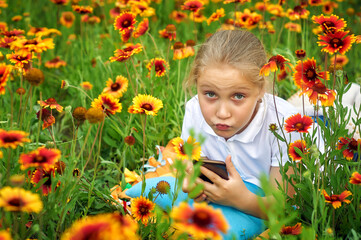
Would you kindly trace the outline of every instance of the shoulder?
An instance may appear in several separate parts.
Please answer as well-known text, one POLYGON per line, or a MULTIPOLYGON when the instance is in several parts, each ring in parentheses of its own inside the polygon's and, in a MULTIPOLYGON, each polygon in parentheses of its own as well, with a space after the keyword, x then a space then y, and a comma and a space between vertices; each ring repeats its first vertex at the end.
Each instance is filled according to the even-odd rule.
POLYGON ((198 99, 198 95, 196 95, 191 98, 191 99, 187 101, 186 106, 186 112, 199 113, 201 112, 199 103, 198 99))

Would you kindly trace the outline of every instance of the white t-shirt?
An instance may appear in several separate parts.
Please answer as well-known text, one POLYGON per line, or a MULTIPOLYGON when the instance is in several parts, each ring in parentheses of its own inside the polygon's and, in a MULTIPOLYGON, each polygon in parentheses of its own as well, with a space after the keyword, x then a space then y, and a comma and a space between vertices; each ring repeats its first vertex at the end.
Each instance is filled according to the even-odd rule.
MULTIPOLYGON (((240 133, 233 136, 226 141, 223 137, 219 137, 206 122, 201 112, 197 95, 187 102, 183 125, 181 138, 186 141, 190 134, 190 129, 193 129, 196 134, 195 139, 199 133, 205 137, 205 142, 201 145, 202 155, 208 157, 208 159, 225 161, 227 156, 231 155, 233 163, 243 180, 254 184, 260 186, 259 178, 262 173, 269 175, 271 167, 278 167, 281 162, 283 166, 288 161, 287 150, 287 145, 280 140, 277 144, 277 139, 269 129, 270 124, 275 123, 278 127, 278 123, 272 94, 265 94, 257 112, 251 123, 240 133), (280 154, 279 144, 282 150, 280 154)), ((294 114, 298 113, 297 109, 292 105, 283 99, 276 97, 276 101, 278 114, 282 126, 285 119, 294 114)), ((300 139, 299 133, 285 133, 288 143, 300 139)), ((281 131, 277 132, 282 136, 281 131)))

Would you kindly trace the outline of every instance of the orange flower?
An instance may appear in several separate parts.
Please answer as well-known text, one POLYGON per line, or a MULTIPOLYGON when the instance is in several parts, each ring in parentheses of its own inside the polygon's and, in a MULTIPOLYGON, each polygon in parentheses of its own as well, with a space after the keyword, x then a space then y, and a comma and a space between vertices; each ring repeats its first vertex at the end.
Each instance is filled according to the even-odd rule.
POLYGON ((308 4, 311 6, 318 6, 322 5, 323 1, 324 0, 308 0, 308 4))
POLYGON ((343 152, 342 151, 344 157, 348 160, 352 160, 354 156, 354 154, 358 152, 358 148, 361 148, 361 139, 355 140, 357 139, 345 137, 341 137, 340 136, 339 141, 337 146, 339 150, 344 149, 343 152))
POLYGON ((143 18, 143 21, 139 23, 136 29, 133 33, 133 37, 136 38, 137 38, 145 34, 149 28, 149 21, 146 17, 144 20, 143 18))
POLYGON ((155 59, 151 59, 149 63, 148 63, 146 67, 149 71, 148 76, 150 76, 150 74, 152 71, 153 66, 154 66, 155 76, 157 77, 161 77, 165 75, 166 71, 169 67, 169 65, 164 59, 158 58, 153 58, 155 59))
POLYGON ((93 12, 93 8, 89 6, 85 6, 73 5, 72 8, 74 11, 82 15, 84 14, 88 14, 93 12))
POLYGON ((68 28, 70 28, 73 24, 75 20, 75 14, 74 16, 73 12, 67 11, 66 12, 62 12, 60 19, 60 24, 68 28))
POLYGON ((345 66, 349 61, 348 57, 345 55, 336 55, 336 60, 335 62, 335 58, 333 56, 330 60, 330 64, 333 65, 335 65, 336 62, 336 66, 336 67, 339 66, 345 66))
POLYGON ((301 6, 299 4, 292 9, 288 9, 286 15, 289 19, 293 21, 296 20, 303 19, 307 19, 307 18, 310 13, 310 12, 301 6))
POLYGON ((177 23, 181 23, 183 21, 187 18, 187 14, 183 12, 175 10, 173 10, 170 15, 169 18, 173 20, 177 23))
POLYGON ((94 99, 94 100, 91 104, 92 107, 95 108, 102 109, 109 117, 109 115, 113 115, 118 112, 121 112, 122 108, 122 106, 118 99, 115 98, 111 95, 106 93, 102 93, 104 94, 99 95, 98 99, 94 99))
POLYGON ((302 156, 296 152, 295 148, 298 148, 305 156, 308 152, 308 151, 306 147, 306 142, 303 140, 296 140, 296 141, 290 144, 289 147, 289 154, 290 158, 294 161, 298 161, 302 160, 302 156))
POLYGON ((12 188, 8 186, 6 186, 1 189, 0 190, 0 207, 4 208, 6 211, 17 212, 22 212, 33 213, 31 212, 39 213, 43 208, 43 204, 39 196, 39 195, 18 187, 12 188))
POLYGON ((318 39, 322 41, 317 42, 319 46, 326 46, 321 49, 321 51, 327 52, 331 54, 339 52, 341 54, 345 54, 351 47, 353 42, 354 43, 355 42, 355 38, 353 34, 351 35, 345 36, 350 32, 348 31, 343 31, 341 30, 334 33, 329 32, 327 35, 323 36, 319 36, 318 39))
POLYGON ((242 4, 247 2, 251 2, 251 0, 224 0, 223 4, 224 2, 224 4, 235 3, 241 3, 242 4))
POLYGON ((325 202, 327 203, 331 203, 335 210, 336 209, 340 207, 341 207, 342 202, 349 204, 351 201, 345 198, 352 195, 352 193, 351 192, 346 190, 339 195, 333 195, 329 196, 325 190, 323 190, 323 194, 325 198, 325 202))
POLYGON ((313 122, 312 118, 308 116, 300 116, 302 115, 298 113, 294 115, 285 120, 285 125, 284 127, 287 132, 294 132, 292 131, 307 133, 313 122))
MULTIPOLYGON (((172 139, 172 143, 174 146, 174 150, 177 154, 177 158, 184 160, 189 159, 189 157, 185 151, 184 146, 184 140, 179 137, 172 139)), ((196 142, 196 141, 193 137, 189 136, 189 137, 187 140, 187 144, 192 148, 191 157, 192 160, 198 160, 200 159, 201 151, 201 147, 199 142, 196 142)))
POLYGON ((297 23, 289 22, 285 24, 285 28, 289 30, 290 31, 296 32, 300 33, 301 31, 301 25, 297 23))
POLYGON ((229 227, 226 220, 223 215, 220 209, 215 209, 204 202, 202 203, 194 203, 193 208, 186 203, 187 202, 183 202, 177 207, 173 207, 171 212, 171 216, 174 221, 174 226, 177 230, 188 233, 192 238, 199 239, 216 239, 214 240, 222 239, 220 232, 226 233, 228 231, 229 227))
POLYGON ((361 174, 357 172, 353 172, 351 177, 350 178, 349 182, 352 184, 361 185, 361 174))
POLYGON ((51 0, 52 2, 58 5, 66 5, 67 4, 69 0, 51 0))
POLYGON ((54 98, 50 98, 44 101, 40 100, 38 102, 42 108, 46 108, 49 107, 51 109, 55 109, 59 112, 62 112, 63 111, 63 107, 57 103, 57 102, 54 98))
POLYGON ((302 49, 297 49, 295 52, 295 53, 297 57, 297 58, 302 59, 306 56, 306 51, 302 49))
POLYGON ((0 95, 5 94, 5 86, 6 86, 9 76, 10 73, 12 68, 11 65, 7 65, 4 63, 0 63, 0 95), (4 89, 2 92, 1 87, 3 87, 4 89))
MULTIPOLYGON (((55 169, 52 167, 51 167, 46 170, 43 168, 38 168, 32 172, 31 182, 34 186, 42 180, 45 179, 47 180, 40 186, 40 188, 44 196, 47 196, 52 190, 52 178, 55 177, 55 169)), ((56 190, 57 187, 60 186, 60 182, 59 180, 54 190, 56 190)))
POLYGON ((280 232, 281 235, 298 235, 302 233, 302 228, 301 223, 297 223, 296 225, 292 226, 283 226, 280 232))
POLYGON ((278 68, 281 70, 285 70, 286 63, 291 69, 293 64, 289 63, 289 60, 281 55, 275 55, 277 56, 272 56, 266 64, 262 67, 260 71, 260 75, 268 76, 271 73, 269 72, 274 72, 278 70, 278 68))
POLYGON ((118 77, 117 75, 115 82, 114 82, 109 78, 106 84, 107 87, 103 89, 103 93, 106 93, 111 95, 115 98, 119 98, 123 96, 123 93, 127 91, 128 85, 128 79, 120 75, 118 77))
POLYGON ((134 14, 139 15, 142 17, 150 17, 155 15, 155 9, 149 6, 149 4, 145 1, 136 1, 133 0, 129 1, 129 3, 131 6, 131 12, 136 13, 134 14))
POLYGON ((181 7, 182 10, 189 10, 193 12, 197 12, 202 9, 203 9, 203 5, 204 5, 202 1, 198 0, 186 0, 182 6, 181 7))
POLYGON ((319 82, 310 87, 306 88, 301 94, 306 93, 306 94, 309 98, 309 99, 312 104, 316 104, 317 100, 320 100, 322 106, 332 106, 335 100, 336 94, 337 93, 333 90, 327 88, 323 83, 319 82))
POLYGON ((338 8, 338 4, 334 2, 330 1, 325 1, 324 3, 323 1, 322 11, 323 13, 328 14, 328 15, 333 13, 334 9, 334 8, 338 8))
POLYGON ((114 28, 115 30, 119 30, 120 33, 123 33, 130 30, 133 30, 135 26, 134 26, 136 22, 135 17, 137 16, 131 12, 126 11, 117 16, 114 22, 114 28))
POLYGON ((9 148, 11 147, 13 149, 17 148, 19 146, 24 146, 22 145, 26 142, 30 142, 30 139, 26 138, 29 134, 25 132, 22 131, 12 130, 7 131, 3 129, 0 129, 0 147, 5 148, 9 148))
POLYGON ((114 57, 110 57, 110 61, 112 62, 116 61, 121 62, 125 61, 130 58, 133 54, 140 53, 138 52, 142 51, 142 45, 138 43, 134 45, 131 45, 123 49, 118 49, 114 51, 114 57))
POLYGON ((219 8, 221 9, 217 9, 216 12, 212 13, 212 14, 207 20, 207 24, 210 25, 210 23, 214 22, 219 20, 220 18, 225 16, 225 12, 223 8, 219 8))
POLYGON ((42 129, 43 129, 47 128, 55 123, 55 118, 51 113, 51 112, 46 109, 42 109, 37 112, 37 117, 39 120, 40 116, 42 121, 43 121, 42 129))
POLYGON ((0 239, 3 240, 12 240, 12 238, 10 232, 7 230, 0 230, 0 239))
POLYGON ((153 217, 154 213, 153 211, 155 206, 155 203, 154 203, 148 199, 142 196, 140 196, 140 197, 132 199, 131 202, 131 211, 133 216, 137 221, 141 221, 142 223, 146 225, 151 217, 153 217))
POLYGON ((171 24, 167 25, 165 29, 159 30, 160 37, 165 38, 171 40, 169 41, 176 39, 176 29, 175 25, 171 24))
POLYGON ((267 10, 269 13, 278 17, 283 17, 285 14, 283 8, 283 7, 278 4, 268 4, 267 6, 267 10))
POLYGON ((29 51, 23 50, 21 50, 14 53, 8 54, 6 56, 10 61, 10 62, 14 63, 16 67, 23 68, 24 66, 25 65, 32 61, 32 55, 29 51))
POLYGON ((335 15, 333 15, 326 17, 322 14, 321 15, 312 17, 313 22, 319 24, 322 29, 323 32, 327 34, 328 33, 330 32, 333 33, 337 31, 343 30, 346 26, 346 23, 343 18, 339 19, 339 17, 335 15))
POLYGON ((246 28, 249 30, 255 28, 262 18, 263 17, 259 14, 255 12, 251 12, 249 9, 245 9, 244 12, 236 12, 236 19, 235 26, 242 28, 246 28))
POLYGON ((300 60, 298 61, 296 66, 295 67, 295 71, 293 76, 294 80, 296 86, 300 88, 307 87, 311 87, 315 85, 316 83, 320 82, 320 79, 324 79, 326 73, 326 80, 330 79, 329 78, 328 72, 319 72, 318 69, 319 69, 314 58, 310 59, 307 59, 307 60, 303 62, 300 60))
POLYGON ((80 85, 83 89, 88 91, 92 89, 93 87, 93 86, 90 82, 86 81, 81 83, 80 84, 80 85))
POLYGON ((50 60, 45 63, 45 67, 50 68, 58 68, 66 66, 68 64, 65 61, 61 60, 59 56, 55 57, 54 59, 50 60))
POLYGON ((184 45, 182 42, 175 42, 173 46, 173 60, 179 60, 185 58, 184 45))
POLYGON ((54 49, 54 43, 52 38, 41 39, 41 36, 38 36, 37 38, 31 39, 20 38, 10 44, 10 48, 15 51, 24 50, 29 52, 33 52, 40 53, 49 49, 54 49))
POLYGON ((22 36, 25 32, 24 30, 18 29, 13 29, 10 31, 2 31, 0 34, 5 36, 8 37, 13 37, 22 36))
POLYGON ((60 159, 61 155, 61 154, 60 150, 56 149, 49 149, 42 147, 28 153, 27 154, 23 153, 20 155, 19 162, 21 165, 21 169, 24 170, 31 167, 43 167, 44 169, 48 169, 52 167, 54 167, 55 163, 60 159))
POLYGON ((162 107, 163 109, 163 105, 162 101, 150 95, 148 95, 138 94, 137 96, 133 98, 133 105, 132 105, 128 108, 128 112, 131 113, 137 114, 137 113, 155 116, 162 107))

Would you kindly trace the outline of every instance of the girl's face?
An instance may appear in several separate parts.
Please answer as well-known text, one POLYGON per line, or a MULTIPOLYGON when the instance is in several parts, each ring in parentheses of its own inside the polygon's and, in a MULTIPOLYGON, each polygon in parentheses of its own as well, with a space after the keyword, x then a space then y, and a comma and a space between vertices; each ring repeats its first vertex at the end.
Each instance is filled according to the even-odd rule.
POLYGON ((205 68, 205 69, 197 80, 197 90, 201 111, 206 121, 218 136, 228 139, 234 135, 243 131, 253 119, 258 109, 258 101, 261 100, 264 94, 264 90, 249 81, 243 76, 241 71, 227 64, 218 64, 220 65, 205 68))

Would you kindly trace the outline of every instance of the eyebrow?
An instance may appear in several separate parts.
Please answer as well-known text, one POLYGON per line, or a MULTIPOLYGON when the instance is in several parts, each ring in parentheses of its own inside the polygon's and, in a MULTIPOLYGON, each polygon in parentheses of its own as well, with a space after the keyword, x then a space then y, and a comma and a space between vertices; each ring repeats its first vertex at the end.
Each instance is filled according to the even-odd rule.
MULTIPOLYGON (((203 88, 216 88, 217 90, 221 89, 215 85, 206 84, 202 84, 198 87, 203 88)), ((253 90, 252 88, 248 87, 241 87, 243 86, 236 87, 232 86, 232 89, 237 90, 235 91, 240 90, 249 90, 247 91, 253 90)))

